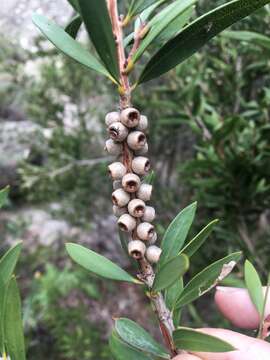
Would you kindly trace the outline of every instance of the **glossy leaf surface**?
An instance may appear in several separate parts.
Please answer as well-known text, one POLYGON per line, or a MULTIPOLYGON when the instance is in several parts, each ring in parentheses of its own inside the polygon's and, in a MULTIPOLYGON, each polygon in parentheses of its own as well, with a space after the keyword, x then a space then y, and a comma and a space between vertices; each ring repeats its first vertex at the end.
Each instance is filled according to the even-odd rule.
POLYGON ((8 282, 9 282, 14 271, 21 252, 22 246, 22 242, 18 242, 17 244, 7 251, 4 255, 0 260, 0 275, 5 286, 8 282))
POLYGON ((246 260, 244 268, 245 281, 249 294, 250 297, 253 303, 261 316, 263 312, 264 302, 264 300, 263 289, 261 281, 259 276, 255 268, 252 264, 252 263, 247 260, 246 260))

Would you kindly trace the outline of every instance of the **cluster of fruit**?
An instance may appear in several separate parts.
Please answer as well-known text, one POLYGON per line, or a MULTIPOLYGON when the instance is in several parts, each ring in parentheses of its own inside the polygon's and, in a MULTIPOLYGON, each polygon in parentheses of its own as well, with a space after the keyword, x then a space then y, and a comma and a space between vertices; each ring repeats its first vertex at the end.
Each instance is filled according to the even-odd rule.
POLYGON ((145 156, 148 151, 148 147, 146 133, 148 126, 148 119, 135 108, 127 108, 119 112, 111 112, 107 114, 105 120, 110 138, 106 142, 105 149, 112 155, 117 156, 119 160, 109 165, 108 169, 110 175, 113 180, 113 191, 112 195, 113 211, 118 220, 118 225, 121 230, 131 234, 131 239, 128 245, 128 250, 130 255, 137 260, 146 257, 149 262, 154 263, 158 262, 161 254, 161 249, 154 245, 157 239, 157 234, 152 223, 155 218, 155 209, 145 204, 151 199, 152 191, 152 185, 144 182, 143 179, 150 169, 150 160, 145 156), (127 152, 129 161, 125 161, 125 151, 127 152))

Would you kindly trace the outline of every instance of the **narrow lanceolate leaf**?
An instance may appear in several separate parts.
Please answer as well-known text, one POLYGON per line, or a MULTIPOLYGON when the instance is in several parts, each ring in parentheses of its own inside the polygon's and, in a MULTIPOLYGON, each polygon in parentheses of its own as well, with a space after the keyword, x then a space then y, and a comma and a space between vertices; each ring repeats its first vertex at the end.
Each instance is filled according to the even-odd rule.
POLYGON ((79 12, 79 8, 78 5, 77 0, 68 0, 68 1, 75 11, 79 12))
POLYGON ((253 303, 257 309, 260 315, 264 314, 263 313, 264 301, 263 289, 261 281, 259 276, 256 270, 252 264, 247 260, 246 260, 244 268, 245 280, 246 285, 249 293, 249 295, 253 303))
POLYGON ((12 276, 20 254, 21 252, 22 246, 22 242, 18 242, 18 243, 6 252, 4 256, 0 259, 0 275, 5 286, 8 283, 12 276))
POLYGON ((0 208, 4 205, 5 205, 6 202, 8 197, 8 192, 9 188, 7 187, 5 188, 0 191, 0 208))
POLYGON ((168 6, 152 19, 149 23, 150 31, 143 40, 140 45, 138 49, 135 53, 132 59, 134 63, 139 59, 148 47, 162 32, 165 29, 181 14, 185 13, 192 5, 194 5, 197 0, 177 0, 168 6))
POLYGON ((159 268, 158 272, 156 274, 152 289, 152 290, 157 292, 168 288, 184 275, 184 273, 188 270, 189 266, 189 260, 187 256, 183 254, 181 254, 171 259, 159 268))
POLYGON ((185 253, 188 257, 191 257, 204 243, 210 234, 213 230, 214 226, 218 223, 218 220, 216 219, 211 222, 206 226, 181 250, 181 253, 185 253))
POLYGON ((74 60, 83 65, 104 75, 108 77, 113 80, 111 76, 104 66, 93 56, 86 50, 75 40, 70 36, 60 27, 42 15, 34 14, 32 18, 35 25, 36 25, 49 41, 53 43, 57 49, 74 60))
POLYGON ((128 319, 124 318, 118 318, 115 323, 115 329, 119 337, 125 342, 129 345, 144 352, 157 356, 162 358, 169 359, 170 357, 166 350, 158 343, 153 339, 151 335, 140 326, 136 323, 128 319))
POLYGON ((257 45, 261 47, 263 47, 269 50, 270 50, 270 37, 259 33, 248 31, 226 31, 223 35, 223 37, 252 43, 252 45, 257 45))
POLYGON ((107 7, 106 0, 77 0, 80 10, 80 12, 90 38, 92 41, 98 53, 106 68, 113 77, 118 80, 119 78, 119 69, 117 59, 117 52, 110 18, 107 7))
POLYGON ((164 298, 167 306, 171 311, 174 309, 175 305, 181 294, 183 290, 184 286, 183 282, 183 278, 179 278, 176 282, 167 289, 166 289, 164 298))
POLYGON ((176 346, 177 347, 187 351, 206 352, 218 352, 216 353, 235 351, 236 349, 230 344, 218 338, 198 331, 190 328, 180 327, 174 331, 173 335, 173 339, 176 346))
POLYGON ((128 11, 128 17, 131 18, 140 13, 152 5, 156 3, 158 3, 160 4, 168 0, 161 0, 163 1, 155 0, 133 0, 128 11))
POLYGON ((66 25, 65 31, 74 39, 76 39, 77 36, 80 28, 82 24, 82 20, 80 15, 75 15, 71 20, 67 26, 66 25))
POLYGON ((7 289, 4 320, 4 327, 5 341, 7 352, 12 360, 25 360, 25 348, 23 330, 21 308, 21 303, 19 290, 14 276, 10 281, 7 289))
POLYGON ((110 349, 115 360, 154 360, 146 354, 133 348, 120 339, 116 332, 114 331, 113 331, 110 338, 109 343, 110 349))
POLYGON ((7 285, 5 285, 3 280, 1 276, 0 277, 0 355, 4 353, 4 317, 5 299, 7 285))
POLYGON ((228 27, 247 16, 270 2, 270 0, 233 0, 205 14, 197 19, 189 25, 184 28, 182 32, 165 44, 150 60, 146 65, 139 79, 138 83, 146 82, 165 73, 185 60, 196 52, 211 39, 228 27))
POLYGON ((134 283, 141 283, 130 275, 124 270, 114 263, 108 259, 80 245, 72 243, 68 243, 66 246, 67 251, 70 257, 78 264, 87 270, 95 274, 105 278, 120 281, 124 281, 134 283))
POLYGON ((215 262, 196 275, 185 287, 180 296, 176 304, 177 308, 188 304, 203 295, 214 287, 220 282, 227 276, 231 273, 236 264, 240 259, 242 254, 241 252, 237 252, 215 262))
POLYGON ((182 247, 192 223, 195 215, 197 203, 195 202, 183 209, 175 218, 171 223, 166 231, 161 244, 162 250, 162 254, 159 263, 160 267, 166 262, 177 254, 178 254, 182 247))

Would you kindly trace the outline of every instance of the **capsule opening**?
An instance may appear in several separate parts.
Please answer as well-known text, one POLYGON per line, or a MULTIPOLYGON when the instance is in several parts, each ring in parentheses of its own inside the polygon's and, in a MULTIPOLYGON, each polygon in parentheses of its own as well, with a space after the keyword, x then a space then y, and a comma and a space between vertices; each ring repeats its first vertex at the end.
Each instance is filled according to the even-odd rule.
POLYGON ((128 115, 128 119, 132 121, 139 119, 139 114, 138 112, 133 110, 134 111, 131 111, 128 115))
POLYGON ((137 260, 142 258, 142 253, 140 251, 136 250, 135 250, 131 252, 132 257, 135 259, 137 259, 137 260))
POLYGON ((118 222, 118 227, 119 225, 120 230, 124 231, 128 231, 128 227, 126 226, 127 225, 121 222, 118 222))

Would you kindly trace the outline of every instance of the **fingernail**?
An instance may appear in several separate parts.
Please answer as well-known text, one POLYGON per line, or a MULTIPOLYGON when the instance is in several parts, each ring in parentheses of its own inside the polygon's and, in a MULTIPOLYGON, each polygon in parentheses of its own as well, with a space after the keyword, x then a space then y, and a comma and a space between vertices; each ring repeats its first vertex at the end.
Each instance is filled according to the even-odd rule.
POLYGON ((238 291, 239 290, 238 288, 230 287, 217 286, 216 289, 218 291, 225 293, 233 293, 238 291))

